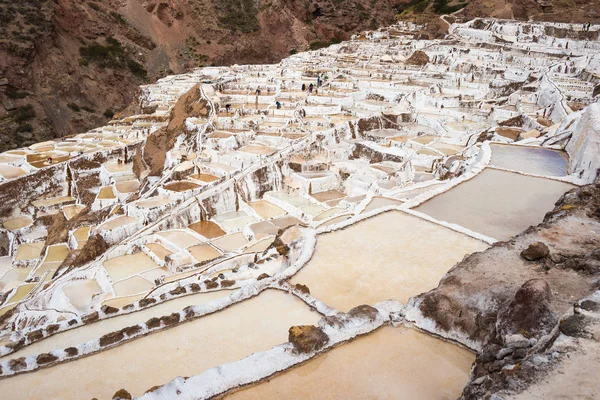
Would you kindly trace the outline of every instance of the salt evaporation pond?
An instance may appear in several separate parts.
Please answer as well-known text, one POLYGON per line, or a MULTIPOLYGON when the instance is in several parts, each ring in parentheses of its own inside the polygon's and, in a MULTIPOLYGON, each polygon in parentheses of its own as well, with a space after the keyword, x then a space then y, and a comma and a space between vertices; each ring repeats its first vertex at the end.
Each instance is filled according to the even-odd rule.
POLYGON ((226 396, 226 400, 299 399, 305 400, 348 399, 453 399, 458 398, 468 380, 471 365, 476 357, 473 353, 457 345, 433 337, 410 328, 394 328, 388 326, 368 335, 342 345, 302 365, 273 378, 266 382, 226 396))
POLYGON ((555 203, 563 193, 575 187, 574 185, 548 179, 532 177, 504 171, 491 169, 485 169, 482 173, 450 190, 420 205, 415 209, 437 219, 457 224, 499 240, 505 240, 532 225, 536 225, 542 221, 545 213, 553 209, 555 203))
POLYGON ((267 350, 276 345, 287 342, 289 327, 295 325, 316 324, 320 318, 319 314, 311 311, 302 301, 293 296, 280 291, 268 290, 255 297, 230 307, 220 312, 134 340, 123 345, 74 361, 0 380, 0 393, 18 393, 20 397, 28 400, 67 399, 110 399, 117 390, 125 388, 134 396, 139 396, 153 386, 164 384, 178 376, 192 376, 219 365, 241 359, 255 352, 267 350))
POLYGON ((342 311, 348 311, 357 305, 366 304, 372 305, 380 301, 394 299, 406 304, 409 298, 436 287, 440 279, 452 266, 466 255, 477 251, 481 251, 488 247, 485 243, 436 224, 396 211, 392 211, 374 217, 341 230, 319 236, 314 255, 308 264, 302 268, 292 281, 309 286, 311 294, 328 305, 342 311))
POLYGON ((565 176, 567 173, 567 159, 564 153, 559 151, 536 147, 515 146, 498 144, 491 144, 492 156, 490 164, 499 167, 537 175, 554 176, 565 176))
POLYGON ((120 316, 110 318, 59 333, 45 339, 36 342, 13 353, 0 357, 0 361, 4 361, 15 358, 35 355, 84 343, 90 340, 98 338, 108 333, 120 330, 126 327, 142 323, 153 317, 159 317, 180 311, 187 306, 206 304, 214 300, 228 296, 232 291, 218 291, 214 292, 201 293, 177 298, 140 311, 120 316))

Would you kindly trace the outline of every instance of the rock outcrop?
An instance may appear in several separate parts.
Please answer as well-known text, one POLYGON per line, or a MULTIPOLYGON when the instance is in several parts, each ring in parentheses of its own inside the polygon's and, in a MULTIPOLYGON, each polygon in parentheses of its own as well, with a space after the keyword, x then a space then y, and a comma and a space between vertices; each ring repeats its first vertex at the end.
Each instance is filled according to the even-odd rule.
POLYGON ((318 327, 310 325, 306 325, 302 326, 294 326, 289 329, 289 335, 288 339, 290 343, 292 343, 296 351, 303 353, 309 353, 318 350, 327 344, 329 340, 328 336, 318 327))

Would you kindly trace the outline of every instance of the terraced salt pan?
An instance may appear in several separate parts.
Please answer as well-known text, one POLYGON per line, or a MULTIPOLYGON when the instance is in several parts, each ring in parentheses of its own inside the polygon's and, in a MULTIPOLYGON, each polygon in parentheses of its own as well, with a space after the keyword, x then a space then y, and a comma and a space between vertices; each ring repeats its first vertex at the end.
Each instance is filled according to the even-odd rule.
POLYGON ((476 232, 501 240, 505 240, 532 225, 536 225, 542 221, 545 213, 553 208, 555 203, 563 193, 573 188, 573 185, 548 179, 531 177, 504 171, 489 169, 485 169, 481 174, 436 197, 420 205, 415 209, 437 219, 461 225, 476 232))
POLYGON ((216 238, 225 235, 225 232, 215 223, 211 221, 200 221, 190 225, 189 228, 193 230, 199 234, 209 239, 216 238))
POLYGON ((144 253, 140 252, 134 254, 121 256, 105 261, 103 265, 106 270, 113 281, 115 282, 127 277, 149 270, 158 266, 149 256, 144 253))
POLYGON ((458 398, 468 380, 471 365, 475 358, 474 354, 463 348, 409 328, 395 328, 387 326, 367 335, 337 347, 322 355, 267 381, 224 397, 228 400, 254 400, 271 399, 308 400, 367 399, 453 399, 458 398))
POLYGON ((21 216, 13 218, 4 221, 2 224, 7 230, 14 231, 20 229, 24 227, 30 226, 33 222, 31 218, 26 216, 21 216))
POLYGON ((491 144, 492 154, 492 158, 489 164, 504 168, 532 174, 550 176, 565 176, 567 173, 567 158, 565 154, 561 152, 544 148, 506 145, 496 144, 491 144))
POLYGON ((275 205, 267 201, 263 200, 257 200, 259 201, 250 202, 249 204, 256 212, 259 215, 263 218, 268 219, 281 216, 287 213, 286 211, 275 205))
POLYGON ((140 276, 133 276, 133 277, 120 281, 114 284, 115 295, 119 297, 122 296, 127 296, 140 293, 145 293, 154 287, 154 284, 148 280, 140 276))
POLYGON ((193 246, 187 249, 195 260, 200 263, 208 261, 220 256, 221 256, 221 253, 213 247, 208 244, 202 244, 200 245, 193 246))
POLYGON ((220 238, 213 240, 212 243, 216 246, 225 251, 234 251, 246 245, 247 241, 244 236, 241 232, 237 232, 229 235, 224 236, 220 238))
POLYGON ((184 231, 174 230, 172 231, 166 231, 158 233, 158 235, 168 240, 172 243, 180 248, 185 248, 199 244, 200 244, 200 241, 194 237, 184 231))
MULTIPOLYGON (((98 338, 108 333, 119 330, 123 328, 145 322, 152 317, 159 317, 180 311, 184 308, 191 305, 199 305, 206 304, 214 300, 228 296, 231 291, 219 291, 215 292, 196 294, 177 298, 140 311, 107 319, 56 334, 49 338, 36 342, 13 353, 0 358, 1 361, 13 358, 30 356, 87 342, 87 341, 98 338)), ((133 297, 126 297, 126 304, 131 304, 133 297)))
POLYGON ((41 256, 41 252, 44 246, 44 242, 35 242, 33 243, 24 243, 19 245, 15 258, 17 260, 33 260, 38 258, 41 256))
POLYGON ((408 298, 436 287, 440 279, 452 266, 466 255, 487 248, 487 244, 433 223, 396 211, 381 214, 341 230, 319 236, 313 257, 292 280, 293 283, 300 283, 308 286, 313 296, 330 306, 342 311, 347 311, 358 305, 365 304, 371 305, 384 300, 394 299, 406 304, 408 298))
MULTIPOLYGON (((291 325, 317 324, 320 315, 311 311, 305 304, 295 297, 280 291, 268 290, 255 297, 230 307, 220 312, 131 341, 124 345, 71 362, 0 380, 0 393, 16 393, 29 400, 96 398, 100 400, 110 399, 118 389, 125 388, 134 396, 139 396, 153 386, 163 384, 178 376, 193 376, 213 367, 238 360, 258 351, 264 351, 278 344, 287 342, 288 330, 291 325), (119 366, 112 369, 106 366, 119 366), (69 377, 68 383, 64 378, 69 377)), ((70 341, 65 340, 62 344, 72 345, 73 336, 70 341)))

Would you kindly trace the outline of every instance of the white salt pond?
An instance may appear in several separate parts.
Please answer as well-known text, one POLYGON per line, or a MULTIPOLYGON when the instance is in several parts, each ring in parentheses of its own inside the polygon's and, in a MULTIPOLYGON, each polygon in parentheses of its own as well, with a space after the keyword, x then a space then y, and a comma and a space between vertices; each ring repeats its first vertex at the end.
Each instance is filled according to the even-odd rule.
POLYGON ((505 240, 532 225, 536 225, 542 221, 545 213, 553 209, 555 203, 563 193, 575 187, 569 184, 548 179, 531 177, 509 172, 491 169, 485 169, 482 173, 450 190, 420 205, 415 209, 437 219, 457 224, 499 240, 505 240))
POLYGON ((322 355, 267 381, 224 397, 228 400, 246 400, 279 399, 300 400, 375 399, 380 400, 391 399, 453 399, 458 398, 468 380, 471 365, 476 357, 473 353, 457 345, 433 337, 410 328, 395 328, 387 326, 367 335, 337 347, 322 355))
POLYGON ((113 394, 121 388, 125 388, 134 396, 139 396, 153 386, 166 383, 178 376, 192 376, 219 365, 241 359, 255 352, 267 350, 276 345, 287 342, 289 326, 297 325, 316 324, 320 318, 319 314, 311 311, 302 301, 293 296, 280 291, 267 290, 256 297, 230 307, 220 312, 134 340, 124 345, 71 362, 0 380, 0 393, 18 393, 20 397, 31 400, 62 399, 90 399, 94 397, 100 400, 111 399, 113 394))
POLYGON ((499 167, 537 175, 554 176, 565 176, 567 173, 567 158, 564 152, 537 147, 514 146, 497 144, 491 144, 492 156, 490 164, 499 167))
POLYGON ((341 311, 347 311, 356 306, 363 304, 374 304, 380 301, 394 299, 406 304, 408 298, 436 287, 440 279, 452 266, 466 255, 477 251, 481 251, 488 247, 485 243, 433 223, 396 211, 384 213, 353 225, 345 229, 318 236, 315 252, 310 262, 301 269, 291 282, 307 285, 314 296, 328 305, 341 311))

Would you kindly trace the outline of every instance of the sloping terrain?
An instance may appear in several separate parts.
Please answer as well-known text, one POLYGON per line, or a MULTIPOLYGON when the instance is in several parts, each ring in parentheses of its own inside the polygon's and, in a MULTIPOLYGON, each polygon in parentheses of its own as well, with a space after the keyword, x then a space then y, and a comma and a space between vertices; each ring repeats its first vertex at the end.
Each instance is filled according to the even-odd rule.
POLYGON ((0 151, 53 138, 81 132, 109 121, 116 110, 121 110, 131 102, 140 84, 172 72, 180 73, 192 67, 215 64, 254 63, 276 62, 292 52, 320 46, 348 38, 351 33, 392 23, 395 19, 394 7, 404 0, 367 1, 363 0, 298 2, 286 0, 192 0, 143 1, 139 0, 26 0, 20 1, 0 0, 0 151))

